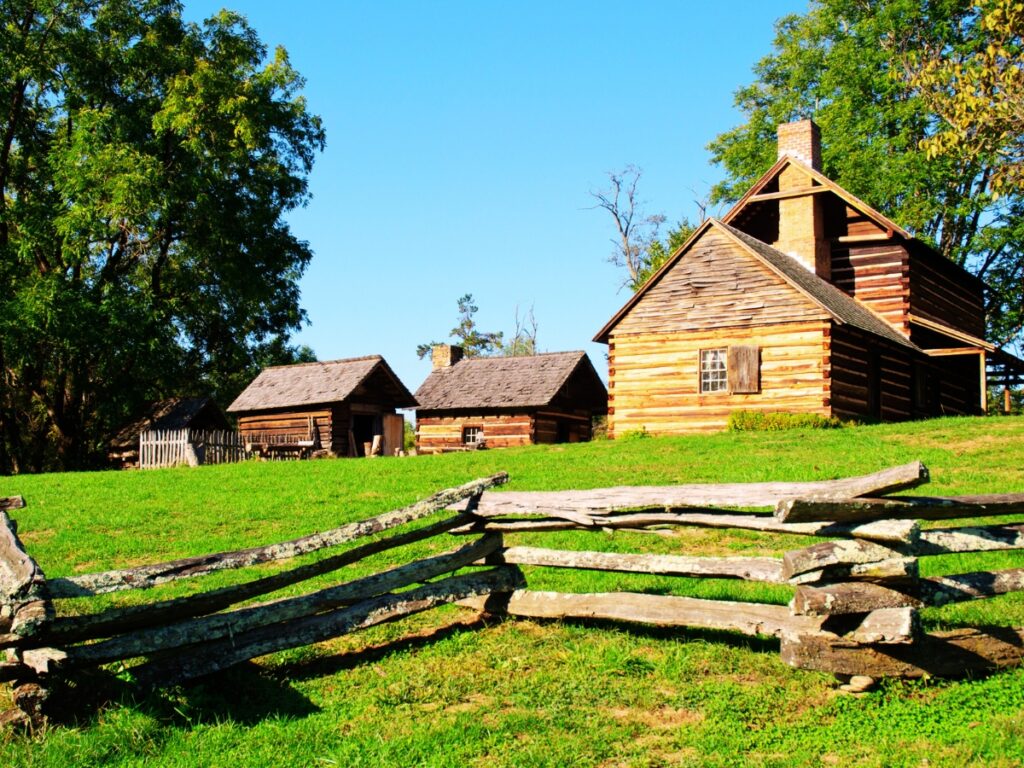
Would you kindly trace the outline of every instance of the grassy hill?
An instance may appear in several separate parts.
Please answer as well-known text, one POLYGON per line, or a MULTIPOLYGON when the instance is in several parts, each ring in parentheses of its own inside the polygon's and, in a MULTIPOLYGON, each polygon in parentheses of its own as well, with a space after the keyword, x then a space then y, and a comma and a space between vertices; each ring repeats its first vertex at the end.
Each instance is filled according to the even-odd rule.
MULTIPOLYGON (((0 735, 0 763, 13 766, 162 765, 526 766, 797 765, 1020 765, 1024 760, 1024 672, 1012 671, 975 681, 890 683, 862 698, 840 695, 827 675, 790 669, 779 662, 777 642, 716 633, 521 621, 478 627, 471 612, 454 606, 336 641, 273 656, 189 686, 134 700, 115 669, 83 688, 77 722, 30 736, 0 735)), ((142 472, 58 474, 1 479, 0 495, 24 494, 29 507, 15 513, 24 542, 51 577, 282 540, 393 509, 435 491, 502 469, 511 473, 510 489, 537 490, 704 481, 809 480, 864 473, 919 458, 929 466, 933 482, 922 493, 962 494, 1024 491, 1024 417, 944 420, 835 430, 656 438, 400 459, 269 463, 142 472)), ((689 529, 676 539, 627 532, 523 534, 515 542, 565 548, 688 553, 773 554, 807 544, 807 539, 689 529)), ((619 589, 785 603, 791 594, 783 586, 530 569, 530 588, 587 591, 619 589)), ((932 627, 968 622, 1024 625, 1024 600, 1016 594, 980 603, 929 610, 924 619, 932 627)), ((936 573, 1021 566, 1019 552, 930 558, 921 563, 936 573)), ((443 540, 381 555, 343 572, 347 578, 451 545, 443 540)), ((204 578, 204 587, 240 577, 223 573, 204 578)), ((189 586, 158 587, 160 595, 180 594, 189 586)), ((119 595, 95 599, 97 605, 127 599, 119 595)))

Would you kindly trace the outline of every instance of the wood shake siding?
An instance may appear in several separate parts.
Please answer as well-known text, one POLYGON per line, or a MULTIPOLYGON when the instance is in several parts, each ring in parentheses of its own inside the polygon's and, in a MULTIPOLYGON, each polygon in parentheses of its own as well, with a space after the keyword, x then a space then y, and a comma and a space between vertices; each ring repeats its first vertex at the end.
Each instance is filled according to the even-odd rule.
POLYGON ((609 344, 609 433, 613 436, 640 429, 661 434, 677 434, 725 429, 730 413, 737 410, 781 411, 828 414, 828 382, 825 375, 829 321, 815 320, 801 323, 787 323, 696 332, 690 330, 644 335, 613 335, 609 344), (728 347, 732 345, 755 345, 760 348, 760 392, 755 394, 699 393, 699 354, 702 349, 728 347))
POLYGON ((655 284, 615 327, 616 337, 636 333, 652 333, 739 327, 824 318, 825 314, 769 269, 751 259, 738 244, 716 229, 709 229, 685 256, 655 284))

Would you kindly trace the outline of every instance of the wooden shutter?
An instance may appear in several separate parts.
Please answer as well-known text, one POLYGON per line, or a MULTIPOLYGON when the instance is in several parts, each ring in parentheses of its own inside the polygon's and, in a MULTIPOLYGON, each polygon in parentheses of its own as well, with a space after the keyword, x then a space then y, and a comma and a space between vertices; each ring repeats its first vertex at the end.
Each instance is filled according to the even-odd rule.
POLYGON ((735 394, 743 394, 758 393, 760 389, 759 374, 760 351, 758 346, 729 346, 728 351, 728 361, 727 365, 729 392, 735 394))

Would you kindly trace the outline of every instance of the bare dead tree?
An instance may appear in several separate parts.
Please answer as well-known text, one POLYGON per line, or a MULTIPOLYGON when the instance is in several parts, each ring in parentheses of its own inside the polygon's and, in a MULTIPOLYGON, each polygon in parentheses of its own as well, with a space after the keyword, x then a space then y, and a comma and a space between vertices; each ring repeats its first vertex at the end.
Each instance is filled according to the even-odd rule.
POLYGON ((667 220, 663 214, 645 214, 642 209, 644 202, 638 199, 637 186, 643 170, 631 165, 621 171, 608 173, 610 185, 607 189, 589 193, 597 202, 594 208, 606 210, 613 218, 617 229, 618 237, 612 239, 614 249, 608 260, 617 266, 624 266, 628 272, 628 277, 623 283, 627 285, 637 285, 647 264, 648 253, 651 243, 658 240, 659 227, 667 220))
POLYGON ((536 344, 538 325, 535 318, 533 305, 531 305, 525 316, 520 317, 520 307, 516 304, 514 322, 514 329, 511 343, 505 347, 505 355, 510 356, 524 356, 536 354, 537 350, 536 344))

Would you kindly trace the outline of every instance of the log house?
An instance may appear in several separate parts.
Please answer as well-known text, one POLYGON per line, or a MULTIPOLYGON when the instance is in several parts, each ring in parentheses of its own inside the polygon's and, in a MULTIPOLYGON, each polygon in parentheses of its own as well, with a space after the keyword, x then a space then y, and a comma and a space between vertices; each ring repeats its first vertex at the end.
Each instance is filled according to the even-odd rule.
POLYGON ((228 408, 228 412, 236 415, 242 439, 253 448, 273 452, 289 448, 349 457, 370 455, 375 444, 383 455, 390 455, 402 447, 403 419, 394 409, 413 407, 417 402, 380 355, 356 358, 272 367, 263 370, 228 408))
POLYGON ((530 356, 463 359, 461 347, 438 345, 433 348, 433 370, 417 392, 417 449, 427 453, 483 447, 494 448, 534 444, 590 441, 593 417, 606 412, 607 391, 584 351, 548 353, 530 356))
POLYGON ((984 283, 821 174, 819 129, 811 120, 779 125, 778 160, 721 220, 706 220, 594 338, 609 345, 609 436, 640 429, 665 434, 724 429, 731 411, 746 410, 799 412, 869 420, 899 420, 947 414, 979 414, 986 410, 988 376, 1008 387, 1024 384, 1024 362, 984 340, 984 283))

